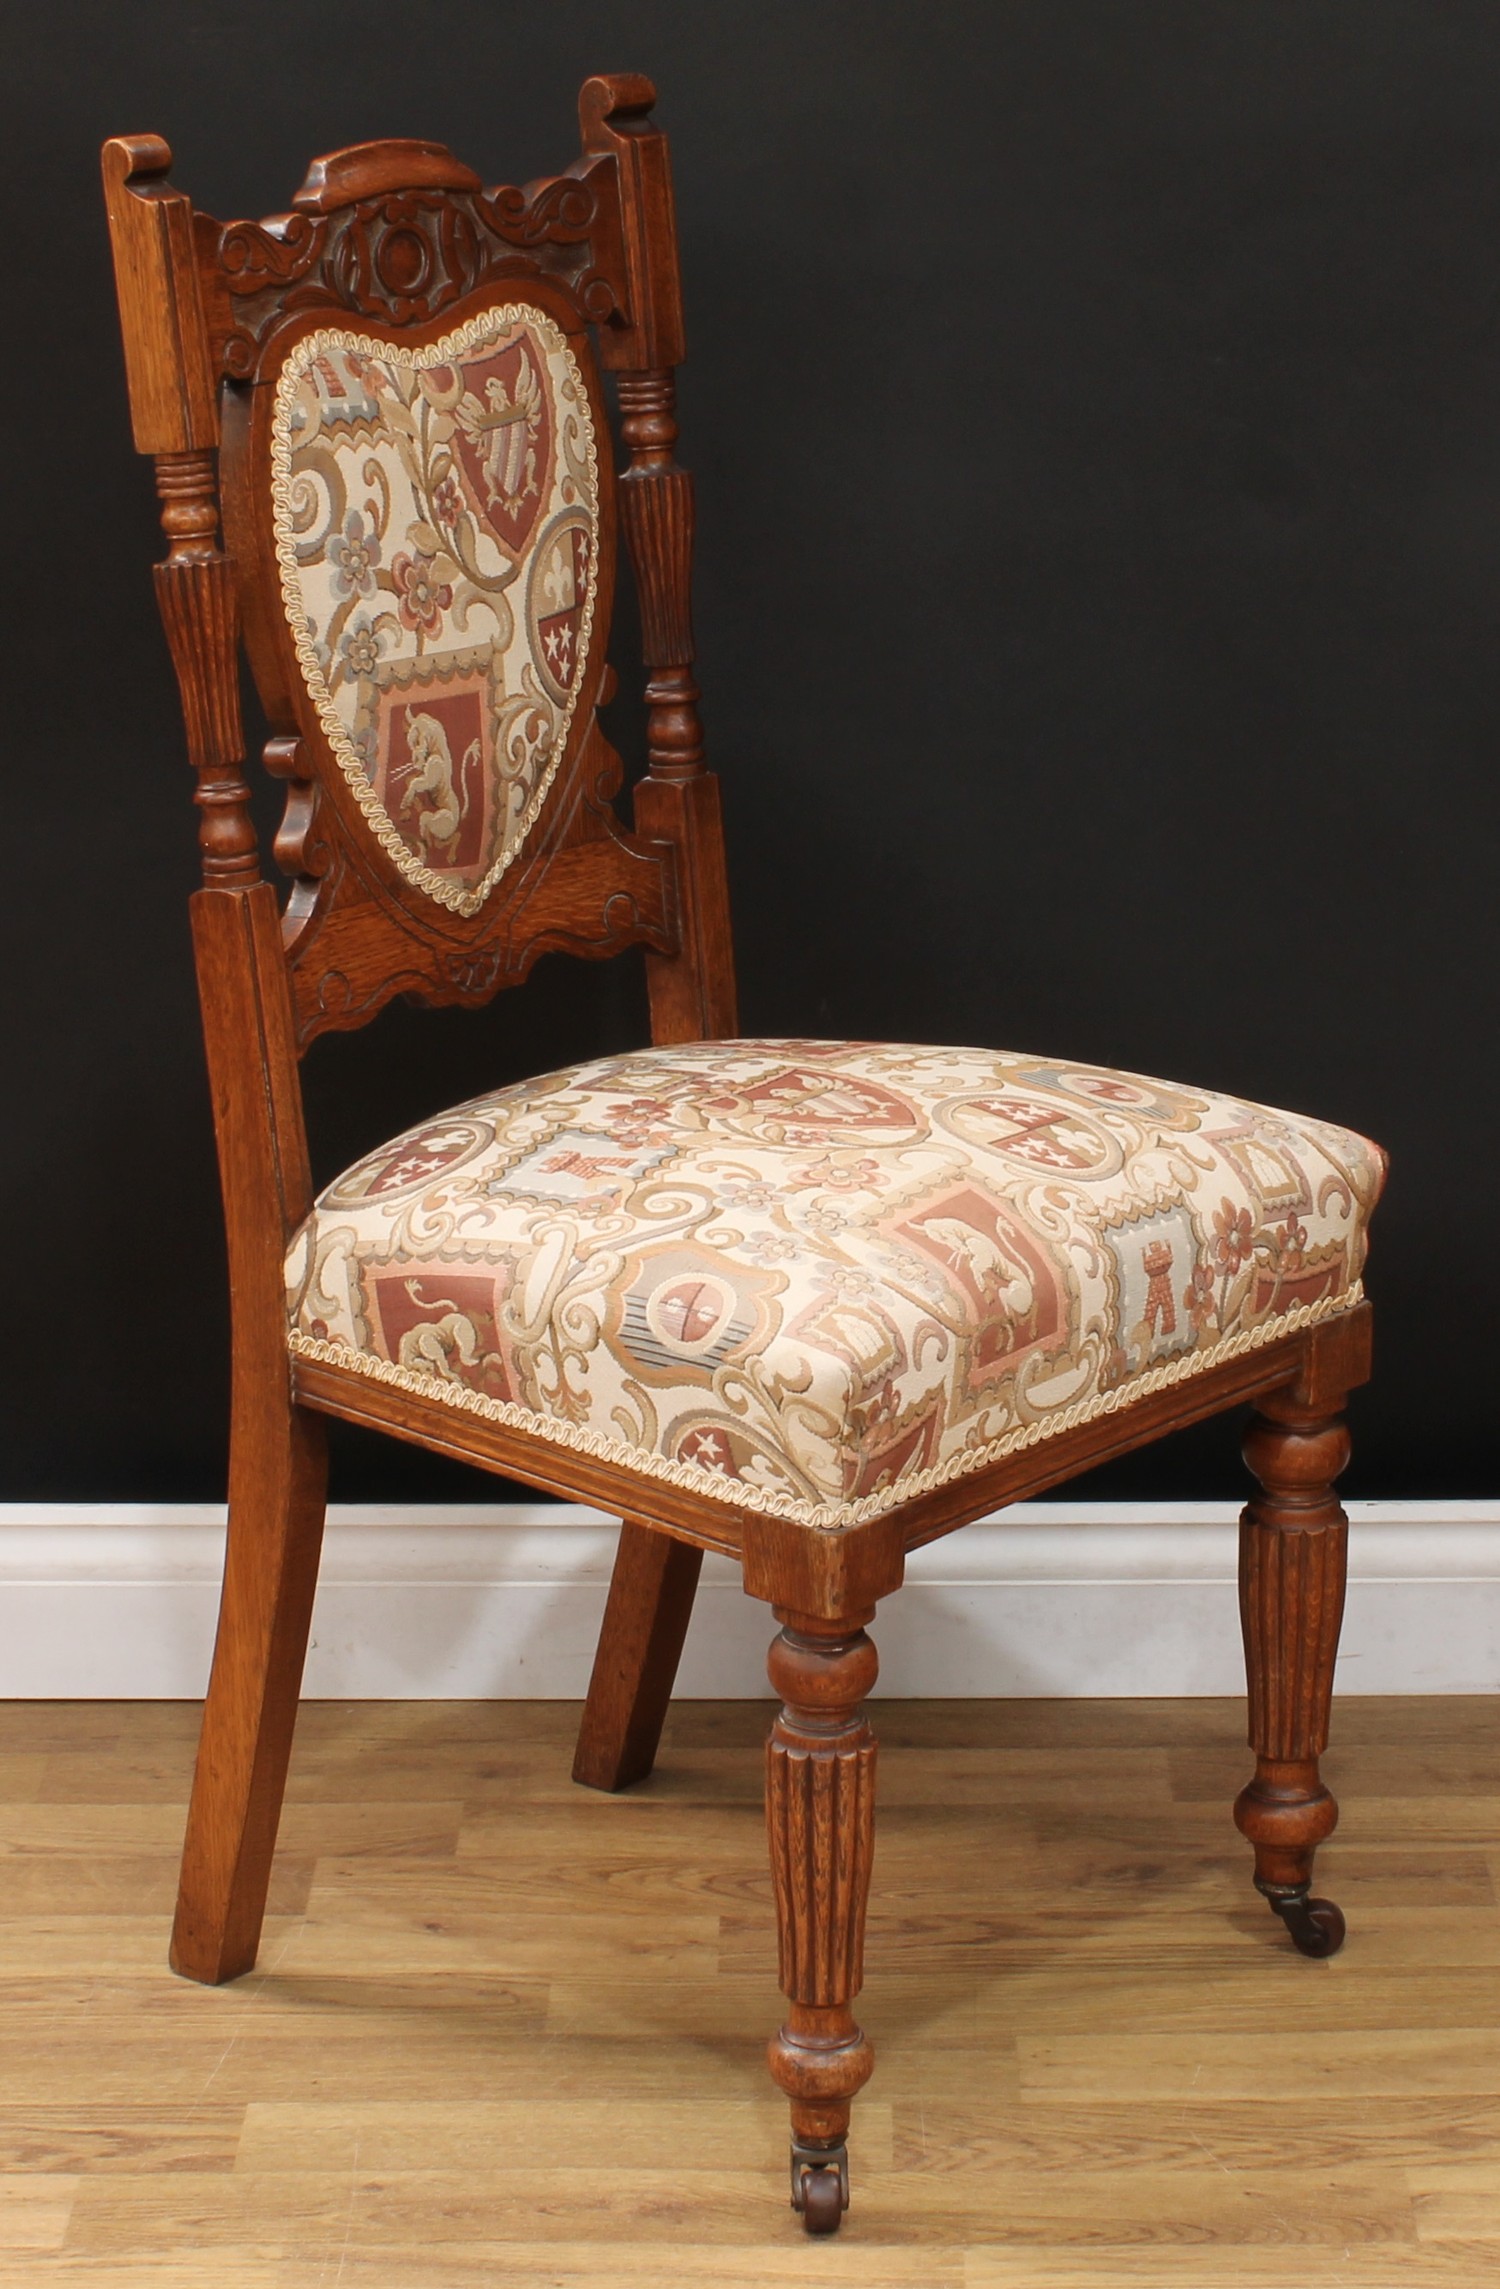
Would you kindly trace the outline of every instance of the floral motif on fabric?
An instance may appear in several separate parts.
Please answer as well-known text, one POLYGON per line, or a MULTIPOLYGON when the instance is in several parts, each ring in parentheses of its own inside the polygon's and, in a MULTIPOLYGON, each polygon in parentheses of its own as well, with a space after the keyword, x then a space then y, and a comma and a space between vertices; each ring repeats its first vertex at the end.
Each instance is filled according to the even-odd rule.
POLYGON ((475 1100, 380 1148, 326 1189, 288 1254, 292 1348, 726 1500, 824 1528, 845 1525, 1353 1304, 1385 1161, 1378 1148, 1348 1130, 1238 1100, 1103 1069, 977 1049, 740 1040, 649 1050, 579 1066, 475 1100))
POLYGON ((284 604, 303 674, 331 747, 377 838, 404 876, 448 909, 474 914, 524 843, 564 753, 593 631, 598 485, 594 426, 582 374, 564 334, 540 309, 507 303, 420 349, 341 329, 320 329, 293 347, 279 377, 272 428, 273 514, 284 604))

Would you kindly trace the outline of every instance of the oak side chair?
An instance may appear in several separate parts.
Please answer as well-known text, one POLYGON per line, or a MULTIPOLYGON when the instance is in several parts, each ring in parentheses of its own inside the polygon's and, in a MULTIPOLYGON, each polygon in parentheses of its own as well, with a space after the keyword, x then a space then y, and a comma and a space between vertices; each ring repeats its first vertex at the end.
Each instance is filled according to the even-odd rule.
POLYGON ((325 1505, 324 1416, 361 1423, 621 1516, 621 1538, 574 1768, 584 1785, 618 1790, 650 1772, 705 1549, 732 1554, 775 1617, 766 1803, 787 2016, 768 2057, 791 2106, 793 2203, 811 2232, 834 2231, 848 2202, 847 2123, 873 2054, 854 2017, 873 1844, 875 1742, 863 1708, 878 1667, 866 1626, 914 1547, 1199 1418, 1252 1401, 1240 1584, 1255 1772, 1234 1806, 1261 1890, 1305 1955, 1333 1953, 1344 1919, 1309 1893, 1314 1852, 1337 1818, 1320 1776, 1345 1578, 1344 1396, 1368 1375, 1369 1317, 1359 1278, 1383 1157, 1352 1132, 1214 1094, 1060 1060, 945 1047, 738 1039, 717 783, 704 767, 689 617, 692 480, 675 462, 674 373, 684 347, 668 156, 647 80, 613 75, 581 90, 582 157, 556 178, 495 190, 437 143, 389 140, 316 159, 287 214, 220 225, 168 184, 169 147, 153 135, 115 138, 102 154, 137 449, 153 456, 169 552, 155 573, 197 780, 203 881, 191 908, 228 1231, 234 1334, 229 1536, 220 1621, 189 1815, 171 1961, 194 1980, 232 1980, 255 1960, 309 1630, 325 1505), (554 949, 594 959, 644 947, 653 1043, 438 1112, 312 1195, 298 1063, 322 1032, 363 1025, 394 997, 479 1006, 554 949), (639 586, 650 754, 626 822, 614 805, 622 767, 599 727, 618 525, 639 586), (241 629, 273 733, 263 759, 288 792, 274 854, 290 890, 264 880, 243 777, 236 652, 241 629), (624 470, 614 471, 600 368, 614 375, 624 470))

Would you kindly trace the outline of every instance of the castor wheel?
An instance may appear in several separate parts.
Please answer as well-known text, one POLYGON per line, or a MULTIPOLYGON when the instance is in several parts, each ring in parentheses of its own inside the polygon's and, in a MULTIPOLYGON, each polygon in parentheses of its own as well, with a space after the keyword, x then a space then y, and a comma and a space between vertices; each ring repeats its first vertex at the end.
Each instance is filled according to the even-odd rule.
POLYGON ((804 2175, 802 2209, 804 2228, 810 2234, 829 2234, 837 2231, 841 2223, 844 2206, 837 2173, 829 2168, 807 2171, 804 2175))
POLYGON ((801 2216, 808 2234, 831 2234, 838 2230, 849 2203, 848 2157, 845 2146, 822 2147, 794 2140, 791 2151, 791 2204, 801 2216))
POLYGON ((1338 1952, 1345 1940, 1346 1926, 1344 1915, 1335 1903, 1321 1898, 1310 1898, 1305 1890, 1267 1893, 1269 1907, 1283 1920, 1298 1951, 1308 1957, 1318 1959, 1330 1957, 1338 1952))

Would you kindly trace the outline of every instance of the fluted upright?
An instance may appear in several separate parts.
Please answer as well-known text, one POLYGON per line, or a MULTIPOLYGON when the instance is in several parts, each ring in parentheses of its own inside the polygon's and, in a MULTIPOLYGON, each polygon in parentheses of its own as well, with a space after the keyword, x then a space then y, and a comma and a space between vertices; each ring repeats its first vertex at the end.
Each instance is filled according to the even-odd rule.
POLYGON ((1337 1805, 1321 1779, 1318 1761, 1327 1744, 1334 1669, 1345 1591, 1348 1522, 1333 1485, 1349 1459, 1349 1439, 1342 1416, 1301 1404, 1288 1392, 1263 1397, 1246 1439, 1244 1455, 1262 1490, 1245 1507, 1241 1524, 1240 1593, 1249 1693, 1249 1743, 1256 1756, 1256 1773, 1235 1804, 1235 1821, 1254 1847, 1257 1885, 1270 1896, 1307 1889, 1316 1847, 1337 1825, 1337 1805))
POLYGON ((850 2007, 862 1984, 864 1927, 873 1856, 876 1742, 861 1705, 877 1677, 877 1651, 862 1627, 792 1616, 776 1610, 785 1625, 769 1650, 768 1673, 784 1704, 772 1727, 767 1754, 767 1821, 778 1916, 781 1985, 791 2005, 786 2021, 768 2048, 771 2073, 790 2101, 795 2155, 841 2159, 853 2097, 872 2073, 873 2052, 850 2007))
POLYGON ((675 414, 675 375, 667 369, 618 376, 622 436, 630 457, 619 488, 620 512, 635 571, 641 616, 643 657, 650 672, 647 687, 649 760, 653 777, 677 780, 695 777, 703 765, 703 740, 697 710, 698 688, 690 673, 694 655, 690 600, 694 513, 692 478, 673 458, 678 429, 675 414))
POLYGON ((649 773, 634 790, 634 820, 639 831, 675 845, 681 946, 675 954, 647 953, 653 1040, 659 1044, 732 1036, 738 1029, 718 781, 704 766, 704 742, 695 677, 690 595, 694 515, 692 476, 676 463, 675 373, 663 367, 617 375, 622 436, 629 458, 619 486, 620 515, 636 576, 645 663, 649 773))
POLYGON ((244 752, 238 681, 238 612, 233 563, 218 545, 216 458, 211 450, 156 455, 155 465, 162 524, 170 544, 168 557, 154 568, 157 598, 179 685, 190 760, 196 773, 203 877, 207 887, 253 883, 259 879, 258 849, 242 767, 244 752))

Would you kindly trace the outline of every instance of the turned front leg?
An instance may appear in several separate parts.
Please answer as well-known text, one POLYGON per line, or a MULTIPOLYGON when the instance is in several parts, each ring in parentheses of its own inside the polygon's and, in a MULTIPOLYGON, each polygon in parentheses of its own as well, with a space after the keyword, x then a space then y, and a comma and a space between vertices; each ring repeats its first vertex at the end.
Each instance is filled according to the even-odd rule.
POLYGON ((1309 1898, 1314 1852, 1337 1825, 1338 1807, 1319 1774, 1319 1757, 1327 1745, 1334 1667, 1345 1594, 1347 1519, 1333 1487, 1349 1458, 1349 1439, 1342 1415, 1301 1405, 1285 1392, 1264 1397, 1245 1441, 1245 1459, 1263 1489, 1246 1506, 1241 1520, 1240 1594, 1249 1690, 1249 1743, 1256 1756, 1256 1774, 1235 1803, 1235 1821, 1255 1849, 1255 1881, 1304 1954, 1330 1955, 1344 1938, 1344 1919, 1333 1903, 1309 1898))
POLYGON ((864 1926, 872 1863, 876 1741, 860 1706, 877 1678, 876 1647, 856 1621, 826 1622, 776 1610, 784 1626, 769 1650, 768 1674, 783 1703, 768 1741, 766 1805, 779 1931, 780 1982, 792 2008, 768 2052, 771 2073, 792 2103, 792 2201, 810 2232, 835 2231, 848 2201, 847 2136, 852 2099, 873 2071, 873 2052, 850 2007, 862 1984, 864 1926))

